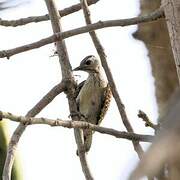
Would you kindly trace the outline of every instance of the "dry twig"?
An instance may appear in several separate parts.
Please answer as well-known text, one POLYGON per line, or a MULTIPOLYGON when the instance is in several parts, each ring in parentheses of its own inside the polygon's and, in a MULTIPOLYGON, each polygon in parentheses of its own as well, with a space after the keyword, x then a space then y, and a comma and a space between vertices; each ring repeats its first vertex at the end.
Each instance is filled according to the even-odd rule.
POLYGON ((34 49, 39 48, 45 45, 64 39, 77 35, 95 30, 104 28, 111 27, 122 26, 120 27, 127 26, 142 23, 153 21, 158 19, 164 17, 164 15, 162 9, 159 9, 147 15, 133 18, 127 19, 114 20, 104 21, 100 21, 96 23, 90 24, 86 26, 81 27, 63 32, 57 33, 53 35, 35 42, 25 45, 14 48, 13 49, 5 50, 0 51, 0 58, 4 58, 5 57, 9 59, 11 56, 27 51, 34 49))
POLYGON ((77 121, 63 120, 58 118, 57 120, 45 118, 36 118, 23 116, 19 116, 6 112, 4 112, 0 111, 0 119, 8 119, 13 121, 23 123, 21 124, 29 125, 40 124, 49 125, 53 127, 55 126, 59 126, 67 128, 73 128, 90 129, 94 131, 96 131, 103 134, 107 134, 113 136, 117 138, 121 138, 129 140, 136 140, 144 142, 152 142, 154 136, 150 135, 144 135, 132 133, 128 132, 118 131, 114 129, 102 127, 89 123, 82 121, 77 121))
MULTIPOLYGON (((15 27, 25 25, 31 23, 36 23, 49 20, 49 16, 47 13, 46 15, 38 16, 33 16, 25 18, 23 18, 15 20, 6 20, 0 19, 0 25, 3 26, 9 27, 10 26, 15 27)), ((76 4, 74 5, 59 11, 59 13, 61 16, 61 17, 71 14, 80 10, 81 9, 81 5, 80 4, 76 4)), ((88 4, 91 5, 96 3, 100 0, 88 0, 88 4)))
POLYGON ((155 131, 159 130, 160 126, 159 128, 159 125, 157 125, 151 122, 151 121, 147 115, 147 114, 142 111, 142 110, 139 110, 138 115, 138 117, 142 119, 145 123, 146 128, 147 127, 150 127, 154 129, 155 131))

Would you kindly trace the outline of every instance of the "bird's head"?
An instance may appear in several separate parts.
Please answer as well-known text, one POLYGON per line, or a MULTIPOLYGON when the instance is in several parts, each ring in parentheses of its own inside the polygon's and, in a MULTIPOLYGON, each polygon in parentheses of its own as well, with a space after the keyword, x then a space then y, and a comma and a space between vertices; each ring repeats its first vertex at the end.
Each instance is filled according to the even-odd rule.
POLYGON ((81 62, 79 66, 72 70, 75 71, 80 71, 78 70, 82 71, 85 71, 89 73, 99 73, 100 69, 100 63, 98 59, 94 56, 92 55, 88 55, 90 56, 85 57, 81 62))

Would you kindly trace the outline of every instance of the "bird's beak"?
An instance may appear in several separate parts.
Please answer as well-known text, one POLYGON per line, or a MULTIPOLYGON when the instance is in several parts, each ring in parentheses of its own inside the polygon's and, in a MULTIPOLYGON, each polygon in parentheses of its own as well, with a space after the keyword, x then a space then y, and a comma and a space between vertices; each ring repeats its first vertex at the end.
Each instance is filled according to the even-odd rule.
POLYGON ((75 68, 74 67, 73 71, 78 71, 83 69, 81 68, 83 67, 79 66, 75 68))

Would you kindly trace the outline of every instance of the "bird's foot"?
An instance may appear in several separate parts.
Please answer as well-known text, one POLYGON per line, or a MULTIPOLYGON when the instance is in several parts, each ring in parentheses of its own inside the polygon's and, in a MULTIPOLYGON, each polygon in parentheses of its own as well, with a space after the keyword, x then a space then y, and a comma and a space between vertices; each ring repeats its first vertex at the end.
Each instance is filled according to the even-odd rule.
POLYGON ((71 117, 72 118, 76 116, 79 116, 77 117, 81 120, 86 119, 85 115, 81 114, 83 113, 77 112, 74 112, 70 113, 71 114, 67 117, 70 118, 71 117))

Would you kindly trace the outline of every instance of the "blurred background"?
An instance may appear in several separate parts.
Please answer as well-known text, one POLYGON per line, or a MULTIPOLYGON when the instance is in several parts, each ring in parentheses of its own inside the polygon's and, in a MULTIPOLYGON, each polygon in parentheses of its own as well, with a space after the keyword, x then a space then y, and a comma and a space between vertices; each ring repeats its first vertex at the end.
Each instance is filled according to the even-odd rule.
MULTIPOLYGON (((97 33, 106 51, 108 63, 112 71, 119 93, 126 108, 128 117, 136 133, 147 134, 154 134, 151 128, 144 127, 144 123, 137 117, 138 110, 142 109, 155 123, 158 116, 158 111, 161 112, 169 97, 177 85, 177 81, 176 76, 173 70, 174 67, 165 24, 161 19, 157 22, 140 25, 138 30, 137 25, 125 27, 117 27, 98 30, 97 33), (167 74, 167 67, 172 67, 172 73, 167 74), (157 35, 159 32, 158 26, 160 26, 161 36, 157 35)), ((2 59, 0 62, 0 80, 1 84, 0 95, 0 110, 9 112, 20 115, 25 115, 27 111, 33 107, 51 88, 61 81, 61 74, 58 59, 57 57, 51 57, 55 48, 53 44, 50 44, 41 48, 16 55, 10 58, 10 60, 2 59)), ((76 145, 73 130, 56 127, 50 127, 43 125, 32 125, 27 128, 19 143, 18 152, 22 166, 23 178, 25 180, 51 179, 56 180, 61 178, 68 180, 74 179, 83 180, 84 178, 78 157, 76 155, 76 145)), ((88 160, 94 176, 98 180, 102 179, 125 180, 138 162, 138 158, 130 141, 122 139, 118 139, 104 134, 94 133, 92 148, 88 154, 88 160)), ((112 0, 112 1, 101 0, 90 7, 93 23, 102 20, 121 19, 134 17, 140 14, 146 14, 159 7, 160 1, 131 0, 121 1, 112 0)), ((24 26, 12 27, 0 27, 0 50, 9 49, 36 41, 46 37, 52 35, 51 24, 49 20, 45 22, 33 23, 24 26)), ((43 15, 47 13, 46 5, 44 1, 26 0, 11 0, 7 1, 0 1, 0 18, 10 20, 25 17, 43 15)), ((72 67, 76 67, 85 56, 92 54, 97 55, 94 47, 88 34, 83 34, 66 39, 67 47, 72 67)), ((39 114, 38 117, 58 118, 67 119, 69 114, 67 101, 65 94, 61 94, 39 114)), ((112 128, 122 131, 125 131, 114 100, 112 100, 110 108, 101 126, 112 128)), ((85 25, 85 23, 82 11, 80 11, 62 18, 62 26, 64 31, 79 27, 85 25)), ((56 1, 58 8, 61 9, 80 2, 77 0, 71 0, 67 1, 56 1)), ((76 78, 79 83, 86 78, 87 74, 79 72, 75 72, 76 78)), ((17 126, 17 123, 7 121, 10 136, 17 126)), ((141 143, 146 150, 148 143, 141 143)))

